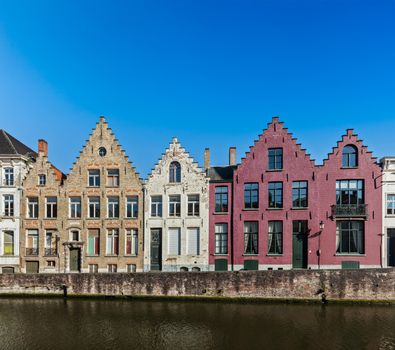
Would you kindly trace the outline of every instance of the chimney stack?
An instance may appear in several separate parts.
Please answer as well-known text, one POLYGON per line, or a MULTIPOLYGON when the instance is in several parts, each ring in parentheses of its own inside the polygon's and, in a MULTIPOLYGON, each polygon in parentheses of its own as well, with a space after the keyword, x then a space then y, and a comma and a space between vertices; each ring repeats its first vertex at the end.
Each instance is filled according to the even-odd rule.
POLYGON ((210 150, 209 148, 205 148, 204 155, 204 170, 207 171, 210 167, 210 150))
POLYGON ((232 165, 236 165, 236 147, 230 147, 229 150, 229 165, 232 166, 232 165))
POLYGON ((39 139, 38 142, 38 151, 39 155, 42 154, 44 156, 48 156, 48 145, 47 141, 43 139, 39 139))

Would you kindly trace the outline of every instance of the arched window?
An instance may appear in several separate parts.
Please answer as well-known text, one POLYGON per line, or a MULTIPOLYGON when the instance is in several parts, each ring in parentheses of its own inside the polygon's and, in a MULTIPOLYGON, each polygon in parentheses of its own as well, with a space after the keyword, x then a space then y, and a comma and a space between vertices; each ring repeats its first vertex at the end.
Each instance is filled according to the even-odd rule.
POLYGON ((181 167, 179 163, 175 161, 170 164, 169 173, 169 181, 172 183, 176 183, 181 182, 181 167))
POLYGON ((342 157, 342 166, 346 168, 350 168, 357 167, 358 165, 358 161, 357 148, 352 145, 348 145, 344 147, 342 157))

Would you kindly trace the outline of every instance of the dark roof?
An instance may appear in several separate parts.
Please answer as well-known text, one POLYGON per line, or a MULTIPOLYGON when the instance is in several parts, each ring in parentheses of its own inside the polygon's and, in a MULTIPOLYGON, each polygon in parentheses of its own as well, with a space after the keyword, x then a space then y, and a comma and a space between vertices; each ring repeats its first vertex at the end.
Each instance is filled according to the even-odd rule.
POLYGON ((237 168, 236 164, 231 166, 220 166, 210 167, 208 170, 208 175, 210 179, 210 181, 233 181, 233 174, 236 168, 237 168))
POLYGON ((38 154, 31 149, 12 136, 2 129, 0 129, 0 154, 5 155, 24 155, 31 156, 35 157, 38 154))

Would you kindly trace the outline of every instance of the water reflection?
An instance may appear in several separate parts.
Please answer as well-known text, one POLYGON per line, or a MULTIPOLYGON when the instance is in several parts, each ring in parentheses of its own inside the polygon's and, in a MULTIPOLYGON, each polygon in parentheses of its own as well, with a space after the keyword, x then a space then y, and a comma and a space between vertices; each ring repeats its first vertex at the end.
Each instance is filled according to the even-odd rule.
POLYGON ((273 349, 395 349, 395 307, 382 306, 318 305, 297 305, 275 304, 252 305, 219 303, 187 302, 78 300, 38 299, 0 299, 0 329, 1 349, 76 349, 273 349))

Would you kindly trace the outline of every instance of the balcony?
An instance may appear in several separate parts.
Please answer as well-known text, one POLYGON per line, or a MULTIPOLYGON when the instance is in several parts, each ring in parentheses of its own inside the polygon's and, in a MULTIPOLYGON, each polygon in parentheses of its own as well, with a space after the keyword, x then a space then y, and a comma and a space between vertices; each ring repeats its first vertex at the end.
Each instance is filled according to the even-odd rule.
POLYGON ((339 205, 332 205, 331 208, 332 217, 335 218, 349 218, 354 217, 363 218, 367 219, 368 214, 367 213, 367 204, 343 204, 339 205))
POLYGON ((45 248, 45 256, 56 256, 57 254, 57 249, 55 248, 45 248))
POLYGON ((39 252, 39 249, 37 248, 26 248, 26 256, 38 256, 39 252))

